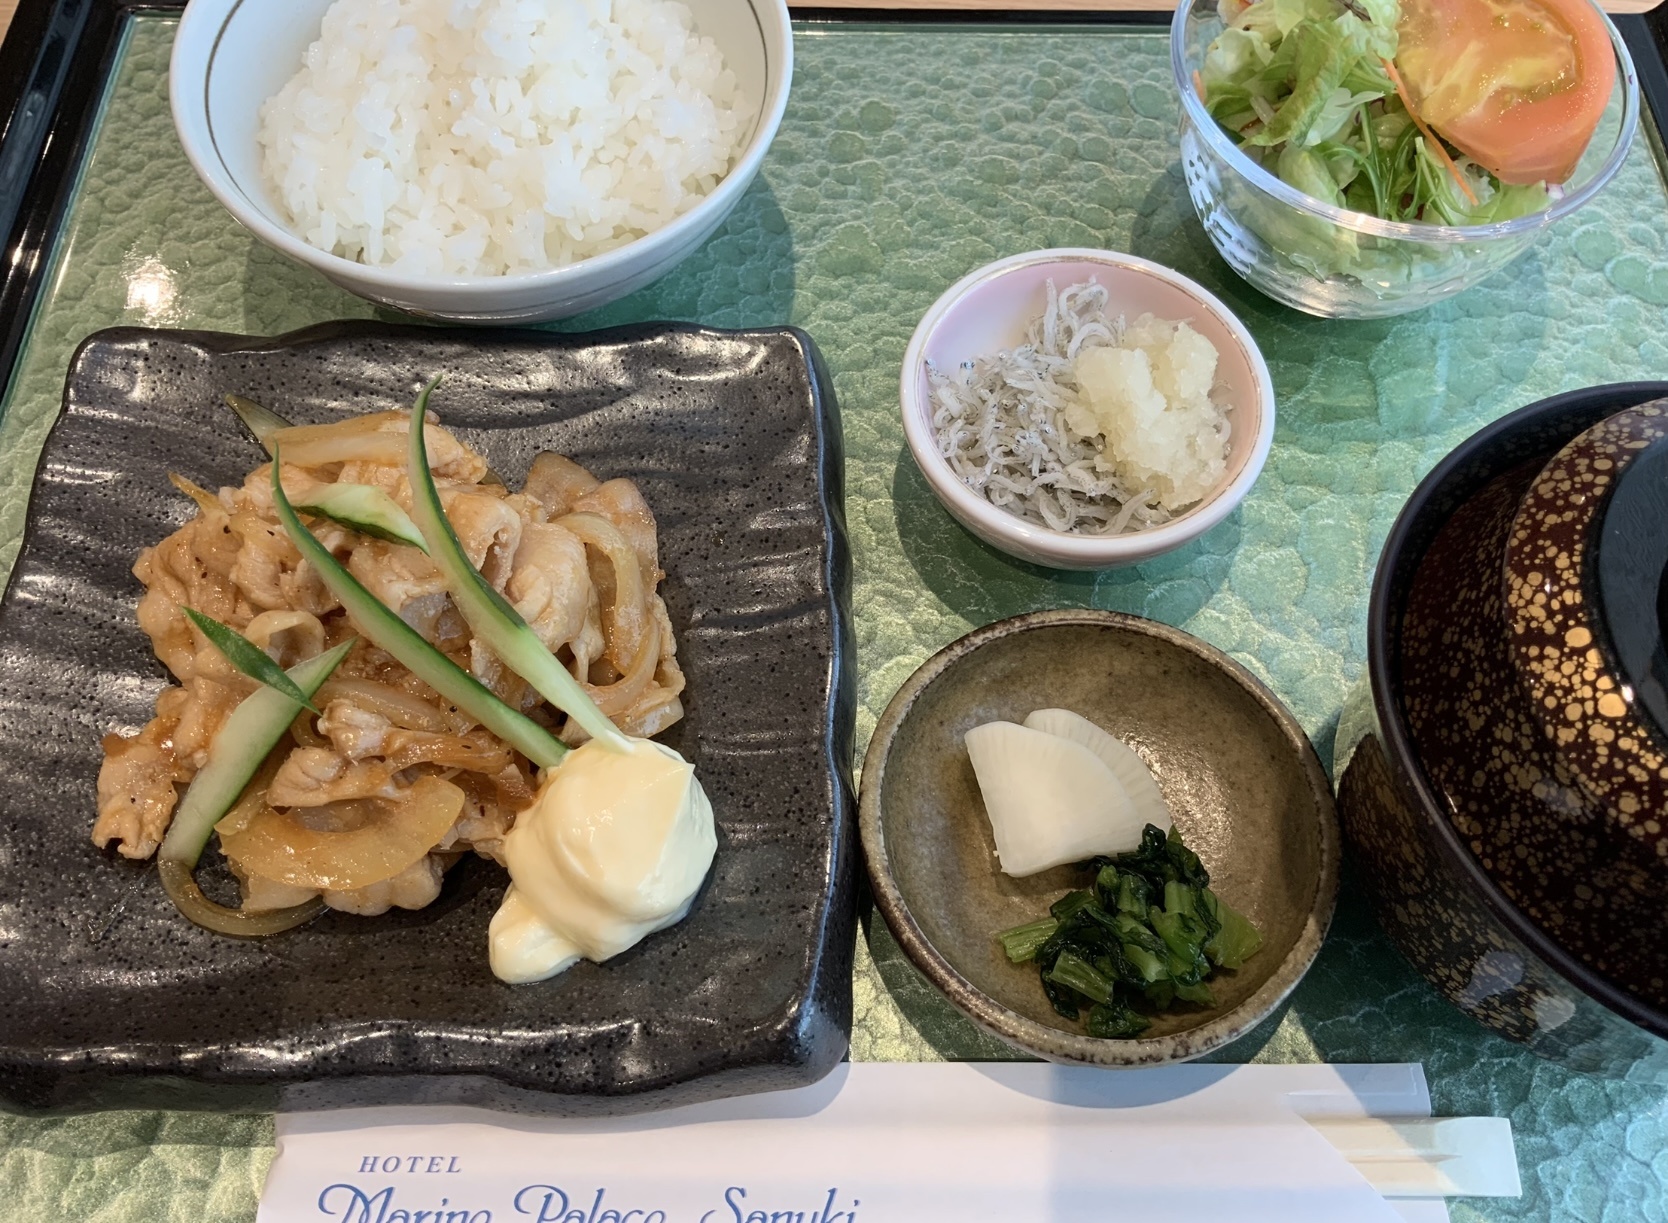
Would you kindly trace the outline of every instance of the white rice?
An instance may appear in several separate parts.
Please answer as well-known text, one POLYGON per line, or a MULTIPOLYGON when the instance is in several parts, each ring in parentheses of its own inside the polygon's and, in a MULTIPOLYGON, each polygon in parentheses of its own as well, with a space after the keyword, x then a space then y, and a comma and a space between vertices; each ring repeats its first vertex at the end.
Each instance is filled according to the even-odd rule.
POLYGON ((407 274, 496 276, 562 266, 616 248, 663 226, 698 203, 729 171, 754 118, 713 41, 695 34, 689 9, 677 0, 335 0, 298 73, 261 108, 263 170, 301 238, 319 249, 407 274))

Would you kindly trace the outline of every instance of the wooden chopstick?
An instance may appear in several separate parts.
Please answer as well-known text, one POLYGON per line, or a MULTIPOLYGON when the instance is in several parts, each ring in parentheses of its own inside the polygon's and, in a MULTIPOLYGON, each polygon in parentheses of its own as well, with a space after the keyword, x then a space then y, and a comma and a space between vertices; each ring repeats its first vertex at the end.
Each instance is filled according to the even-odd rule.
POLYGON ((1509 1120, 1490 1117, 1459 1118, 1310 1118, 1309 1123, 1346 1157, 1359 1173, 1385 1197, 1490 1196, 1516 1197, 1522 1192, 1509 1120))

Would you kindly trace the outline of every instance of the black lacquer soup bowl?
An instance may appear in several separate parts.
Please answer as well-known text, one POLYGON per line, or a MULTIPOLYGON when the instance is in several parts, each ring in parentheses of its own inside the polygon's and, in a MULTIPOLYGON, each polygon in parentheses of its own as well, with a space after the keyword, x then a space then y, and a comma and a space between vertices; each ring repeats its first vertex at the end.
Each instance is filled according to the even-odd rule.
POLYGON ((1652 804, 1667 738, 1655 716, 1651 676, 1664 662, 1658 600, 1668 555, 1668 519, 1651 529, 1647 507, 1662 496, 1660 438, 1668 429, 1668 383, 1595 387, 1540 401, 1491 424, 1455 449, 1415 490, 1385 544, 1369 606, 1368 675, 1341 718, 1335 764, 1345 841, 1377 915, 1400 949, 1446 998, 1492 1031, 1576 1069, 1668 1079, 1668 869, 1652 804))

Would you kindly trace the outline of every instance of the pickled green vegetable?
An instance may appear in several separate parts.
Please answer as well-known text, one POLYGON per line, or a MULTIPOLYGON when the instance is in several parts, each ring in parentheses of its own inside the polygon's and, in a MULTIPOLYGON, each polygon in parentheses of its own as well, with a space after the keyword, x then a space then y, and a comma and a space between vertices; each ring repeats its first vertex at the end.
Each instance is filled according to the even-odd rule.
POLYGON ((1112 1038, 1136 1037, 1150 1025, 1143 1012, 1165 1011, 1179 1002, 1211 1007, 1215 1000, 1206 980, 1215 969, 1238 969, 1262 944, 1256 927, 1209 889, 1209 873, 1177 833, 1147 825, 1137 850, 1084 864, 1094 872, 1092 887, 1069 893, 1053 904, 1050 916, 997 934, 1010 961, 1037 963, 1044 992, 1060 1015, 1075 1020, 1087 1006, 1086 1028, 1091 1035, 1112 1038))

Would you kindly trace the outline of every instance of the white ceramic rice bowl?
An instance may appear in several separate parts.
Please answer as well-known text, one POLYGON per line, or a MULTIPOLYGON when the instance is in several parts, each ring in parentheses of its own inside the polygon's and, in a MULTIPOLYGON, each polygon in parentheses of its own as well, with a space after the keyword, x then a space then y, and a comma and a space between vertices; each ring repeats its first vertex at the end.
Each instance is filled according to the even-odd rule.
POLYGON ((528 323, 567 317, 612 302, 664 275, 702 244, 732 211, 752 180, 778 128, 786 105, 793 68, 792 35, 785 0, 687 0, 698 33, 714 40, 757 115, 735 166, 711 194, 669 224, 615 250, 548 271, 497 276, 445 277, 415 276, 359 263, 312 247, 294 233, 263 174, 258 139, 260 107, 299 69, 305 49, 317 36, 330 0, 191 0, 178 27, 170 65, 170 101, 176 129, 195 172, 235 218, 264 242, 358 296, 420 316, 469 323, 528 323))
POLYGON ((1215 295, 1177 271, 1127 253, 1081 248, 1062 248, 1017 254, 974 270, 946 290, 920 321, 908 345, 901 370, 900 399, 904 429, 911 453, 935 495, 954 518, 982 541, 1021 560, 1056 569, 1095 570, 1136 563, 1180 547, 1217 525, 1241 503, 1262 471, 1274 435, 1275 407, 1272 379, 1258 347, 1246 327, 1215 295), (954 372, 965 362, 1022 344, 1031 322, 1043 312, 1049 278, 1060 290, 1093 277, 1110 291, 1109 311, 1132 319, 1146 312, 1165 320, 1186 320, 1218 349, 1217 383, 1231 408, 1229 452, 1225 472, 1207 496, 1166 523, 1113 535, 1073 534, 1032 523, 992 503, 957 476, 939 450, 926 364, 954 372))

